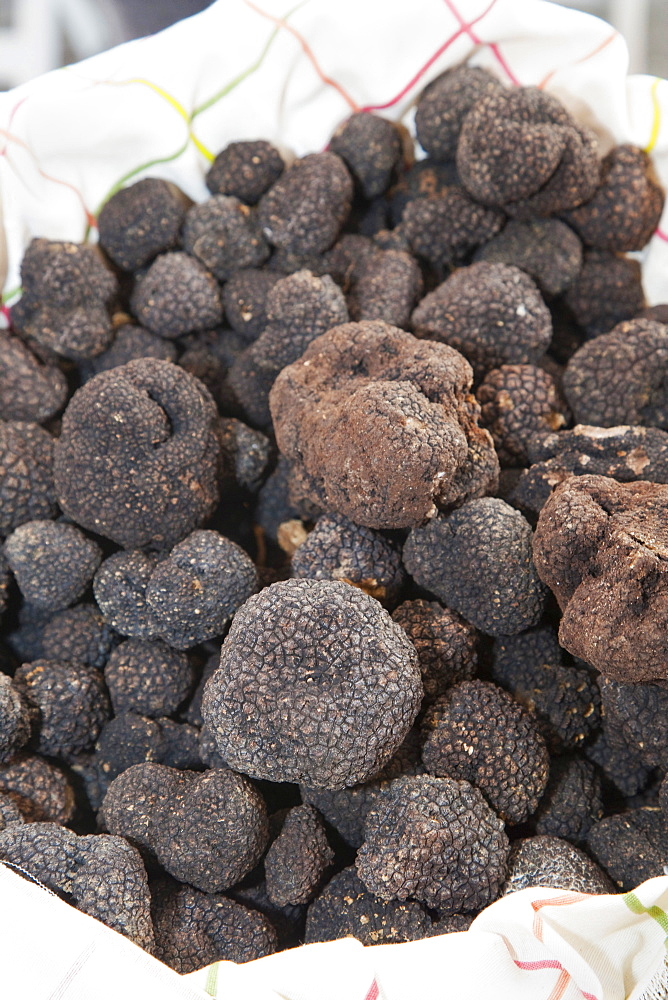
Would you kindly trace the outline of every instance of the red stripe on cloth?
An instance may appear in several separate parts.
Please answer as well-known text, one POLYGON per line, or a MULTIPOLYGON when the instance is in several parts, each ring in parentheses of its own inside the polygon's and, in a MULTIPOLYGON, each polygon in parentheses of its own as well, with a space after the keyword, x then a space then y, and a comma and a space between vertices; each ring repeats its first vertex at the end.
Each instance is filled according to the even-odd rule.
POLYGON ((529 971, 534 971, 548 969, 554 969, 561 970, 562 968, 561 964, 557 960, 551 959, 540 960, 531 962, 514 959, 514 963, 520 968, 529 971))
POLYGON ((501 52, 498 43, 486 43, 476 34, 472 31, 472 27, 477 21, 473 21, 467 24, 451 0, 444 0, 449 10, 458 21, 462 28, 476 45, 488 45, 491 51, 511 81, 515 86, 520 86, 520 83, 511 70, 501 52))
POLYGON ((657 228, 655 231, 654 235, 666 242, 668 242, 668 234, 663 232, 661 229, 657 228))
POLYGON ((441 45, 438 49, 416 73, 395 97, 384 103, 365 106, 359 110, 366 112, 382 110, 390 108, 403 98, 417 83, 433 64, 451 45, 469 29, 484 18, 496 4, 497 0, 492 0, 484 11, 468 24, 464 24, 457 14, 453 11, 462 26, 441 45))
POLYGON ((371 986, 368 991, 365 997, 365 1000, 377 1000, 379 993, 379 988, 377 983, 375 979, 374 979, 371 986))

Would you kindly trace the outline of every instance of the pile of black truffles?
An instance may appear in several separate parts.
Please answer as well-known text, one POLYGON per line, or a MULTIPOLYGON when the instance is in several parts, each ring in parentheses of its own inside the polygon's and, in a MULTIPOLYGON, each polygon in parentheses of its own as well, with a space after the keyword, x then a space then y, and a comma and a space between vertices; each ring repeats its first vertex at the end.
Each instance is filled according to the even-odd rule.
POLYGON ((467 928, 480 910, 504 894, 536 884, 585 892, 619 892, 663 871, 668 854, 668 306, 646 307, 636 258, 658 224, 664 199, 645 152, 628 145, 604 150, 554 97, 534 88, 507 88, 485 70, 460 65, 431 82, 416 105, 417 160, 398 125, 370 113, 355 113, 338 127, 326 150, 287 163, 268 141, 232 142, 206 174, 210 199, 195 205, 174 185, 150 176, 113 194, 98 216, 99 246, 34 239, 24 254, 21 297, 0 340, 0 859, 134 941, 182 974, 223 958, 241 963, 295 945, 353 935, 368 944, 408 941, 467 928))

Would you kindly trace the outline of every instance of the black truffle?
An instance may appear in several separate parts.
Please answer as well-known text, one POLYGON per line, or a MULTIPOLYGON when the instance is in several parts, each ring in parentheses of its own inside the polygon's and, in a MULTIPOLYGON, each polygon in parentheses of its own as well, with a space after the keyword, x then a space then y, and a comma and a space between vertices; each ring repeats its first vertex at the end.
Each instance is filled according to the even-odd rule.
POLYGON ((639 261, 606 251, 588 250, 584 254, 582 268, 563 296, 563 300, 578 324, 590 338, 607 333, 618 324, 636 316, 643 307, 645 302, 641 279, 641 270, 639 261))
POLYGON ((134 271, 144 266, 160 253, 173 249, 178 245, 181 227, 189 202, 185 195, 173 184, 159 178, 146 178, 116 192, 103 206, 98 217, 98 227, 100 244, 113 262, 126 271, 134 271))
POLYGON ((239 199, 249 205, 255 204, 265 192, 277 181, 284 169, 284 162, 277 149, 267 141, 243 141, 231 143, 217 155, 207 173, 205 178, 208 189, 212 194, 228 195, 239 199))
POLYGON ((359 267, 348 295, 348 305, 351 319, 356 321, 367 320, 381 320, 404 329, 408 326, 411 313, 422 292, 423 283, 420 268, 412 256, 404 251, 388 249, 367 255, 359 267))
POLYGON ((108 625, 123 635, 147 639, 157 637, 157 627, 152 614, 146 603, 146 589, 152 574, 158 562, 158 558, 138 550, 114 553, 103 562, 94 578, 93 587, 95 598, 108 625))
POLYGON ((418 99, 415 121, 416 134, 418 141, 427 154, 438 161, 455 160, 461 125, 467 113, 474 108, 485 95, 503 92, 503 87, 499 80, 484 68, 462 65, 446 71, 440 75, 427 86, 418 99))
POLYGON ((373 598, 339 581, 289 580, 276 583, 249 599, 236 614, 221 651, 221 667, 209 680, 202 704, 204 722, 214 733, 220 754, 229 765, 251 775, 278 781, 301 781, 311 786, 336 788, 357 783, 376 772, 388 760, 404 738, 417 713, 423 692, 415 650, 404 633, 373 598))
POLYGON ((210 329, 223 321, 223 307, 220 289, 213 275, 195 258, 181 251, 173 251, 159 256, 142 275, 136 284, 131 299, 131 307, 134 314, 143 326, 162 337, 172 339, 193 331, 210 329))
POLYGON ((11 678, 5 674, 0 672, 0 764, 9 761, 28 742, 31 732, 32 713, 29 704, 11 678))
POLYGON ((503 895, 529 887, 537 886, 589 894, 606 894, 616 892, 616 887, 602 869, 585 853, 565 840, 555 836, 535 836, 517 841, 511 846, 506 880, 502 889, 503 895))
POLYGON ((201 774, 190 771, 178 771, 153 762, 133 766, 118 776, 110 785, 102 807, 104 821, 111 832, 124 836, 150 850, 167 872, 176 878, 206 892, 219 892, 233 885, 253 868, 265 848, 268 836, 266 809, 260 795, 246 779, 228 770, 217 768, 201 774))
POLYGON ((388 188, 394 172, 398 170, 402 157, 402 140, 397 126, 392 122, 368 112, 356 112, 349 117, 334 131, 328 147, 331 152, 339 155, 348 167, 364 196, 371 199, 381 194, 388 188))
POLYGON ((544 295, 553 297, 565 291, 578 275, 583 264, 583 252, 581 240, 570 227, 558 219, 550 218, 525 221, 511 220, 504 229, 476 252, 474 260, 517 266, 531 276, 544 295))
POLYGON ((15 576, 22 594, 32 604, 49 611, 61 610, 73 603, 84 593, 101 561, 102 553, 99 546, 73 525, 47 520, 35 520, 22 524, 7 539, 4 545, 4 554, 15 576))
POLYGON ((36 423, 0 421, 0 535, 6 535, 25 522, 54 517, 57 511, 53 473, 53 438, 36 423))
POLYGON ((63 768, 36 755, 28 754, 21 754, 0 767, 0 792, 4 793, 16 805, 25 821, 29 823, 47 821, 63 824, 69 823, 73 819, 75 812, 75 795, 72 780, 63 768))
POLYGON ((588 838, 588 847, 597 862, 623 891, 630 891, 644 881, 664 874, 664 867, 668 861, 668 833, 662 811, 656 807, 645 807, 606 817, 592 826, 588 838))
POLYGON ((270 249, 262 234, 254 211, 236 198, 220 194, 215 195, 203 203, 192 207, 186 215, 182 237, 184 249, 195 257, 221 282, 226 281, 237 269, 258 266, 264 263, 270 254, 270 249))
POLYGON ((327 871, 334 859, 334 852, 328 842, 323 822, 313 806, 306 804, 290 809, 284 819, 280 832, 269 848, 264 863, 268 897, 277 906, 295 905, 310 902, 314 897, 327 871))
POLYGON ((64 374, 56 365, 43 363, 16 337, 11 336, 7 331, 0 330, 0 352, 4 362, 0 369, 0 419, 9 420, 44 422, 56 414, 63 406, 67 398, 67 382, 64 374))
POLYGON ((105 536, 128 548, 151 544, 171 547, 210 516, 219 499, 217 479, 220 449, 215 426, 218 411, 203 384, 172 363, 143 358, 93 378, 74 394, 63 417, 62 432, 55 451, 55 481, 59 503, 66 514, 88 529, 105 536))
POLYGON ((245 268, 236 271, 225 284, 223 290, 223 299, 226 319, 235 331, 246 341, 255 340, 263 330, 267 321, 267 299, 274 286, 283 276, 267 269, 245 268))
POLYGON ((114 629, 107 624, 98 609, 93 604, 80 604, 56 613, 43 627, 40 657, 52 660, 71 661, 100 670, 104 668, 111 651, 118 641, 118 637, 114 629))
POLYGON ((548 781, 549 759, 546 747, 533 718, 518 705, 510 695, 492 683, 472 679, 456 685, 436 700, 428 710, 422 724, 426 737, 422 753, 423 762, 430 773, 437 776, 466 780, 481 790, 494 809, 509 823, 521 823, 535 811, 548 781))
POLYGON ((405 236, 412 252, 436 268, 463 263, 467 255, 478 246, 487 242, 501 230, 505 217, 502 212, 475 202, 460 186, 452 185, 443 188, 439 193, 430 197, 421 197, 410 200, 404 209, 401 220, 401 231, 405 236))
POLYGON ((186 655, 178 652, 160 641, 150 642, 138 639, 128 639, 113 650, 105 668, 104 676, 115 715, 130 712, 152 717, 172 715, 186 699, 193 686, 194 680, 193 669, 186 655))
POLYGON ((594 822, 603 816, 602 788, 600 774, 592 763, 579 757, 559 757, 552 761, 549 780, 543 797, 535 814, 535 827, 537 834, 561 837, 575 843, 585 841, 588 833, 594 822))
POLYGON ((476 674, 478 634, 474 627, 465 621, 457 613, 437 603, 419 599, 404 602, 392 612, 392 617, 406 632, 418 654, 426 700, 432 701, 453 684, 470 679, 476 674))
POLYGON ((521 513, 499 499, 484 497, 467 503, 447 517, 440 516, 412 530, 404 547, 404 565, 417 583, 431 592, 477 628, 490 635, 513 635, 537 624, 542 614, 546 592, 532 563, 532 529, 521 513))
POLYGON ((414 898, 438 909, 443 915, 480 909, 496 898, 504 878, 509 845, 502 821, 490 808, 479 791, 467 782, 424 775, 398 779, 382 792, 376 804, 368 813, 365 825, 365 841, 357 856, 356 865, 359 876, 370 891, 385 900, 414 898))
POLYGON ((133 360, 149 357, 167 361, 176 361, 178 351, 175 344, 135 324, 125 323, 116 329, 113 342, 105 351, 93 358, 81 363, 79 369, 82 375, 82 382, 87 381, 95 375, 124 365, 133 360))

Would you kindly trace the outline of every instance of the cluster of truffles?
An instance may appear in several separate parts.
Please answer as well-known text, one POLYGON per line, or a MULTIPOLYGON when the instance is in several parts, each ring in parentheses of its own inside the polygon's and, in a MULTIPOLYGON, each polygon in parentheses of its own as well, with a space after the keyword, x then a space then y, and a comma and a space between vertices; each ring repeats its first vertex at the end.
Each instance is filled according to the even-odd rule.
POLYGON ((358 112, 339 125, 326 150, 288 163, 268 141, 233 142, 216 157, 205 179, 212 197, 195 205, 174 184, 148 177, 115 193, 99 213, 99 246, 34 239, 22 264, 23 293, 0 340, 0 858, 185 973, 219 959, 244 962, 286 947, 353 934, 366 944, 408 941, 467 927, 482 909, 505 893, 537 884, 584 892, 615 892, 662 871, 668 859, 668 329, 665 308, 645 309, 638 263, 625 254, 642 249, 657 226, 664 200, 645 152, 625 144, 600 155, 594 136, 543 90, 505 87, 486 70, 462 66, 429 84, 416 106, 417 162, 404 129, 374 114, 358 112))

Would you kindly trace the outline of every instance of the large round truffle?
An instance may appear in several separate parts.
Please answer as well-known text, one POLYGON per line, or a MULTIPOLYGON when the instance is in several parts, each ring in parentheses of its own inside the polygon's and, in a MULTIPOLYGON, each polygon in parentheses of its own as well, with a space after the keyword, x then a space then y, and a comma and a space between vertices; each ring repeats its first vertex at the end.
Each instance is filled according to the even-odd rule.
POLYGON ((275 781, 301 781, 310 786, 335 788, 354 784, 377 772, 401 743, 417 713, 423 693, 416 651, 404 633, 374 599, 345 583, 294 579, 276 583, 249 599, 237 613, 222 647, 220 667, 208 682, 202 704, 202 718, 214 734, 220 755, 230 766, 245 773, 275 781))
POLYGON ((269 398, 279 450, 291 460, 308 496, 325 510, 340 512, 359 524, 375 528, 396 528, 415 525, 435 512, 435 504, 446 505, 485 493, 495 482, 499 465, 488 434, 477 427, 478 407, 470 394, 471 369, 462 356, 446 345, 426 342, 378 320, 338 325, 312 342, 299 360, 285 368, 277 377, 269 398))
POLYGON ((170 547, 210 515, 218 500, 217 474, 220 448, 215 432, 216 406, 202 383, 172 363, 151 359, 140 359, 91 379, 74 394, 63 417, 62 434, 56 446, 54 471, 58 501, 66 514, 85 527, 128 548, 152 544, 170 547))

